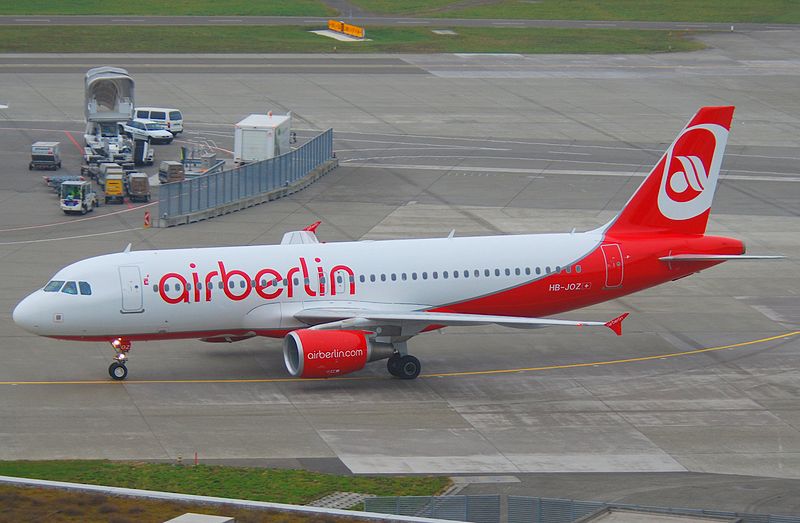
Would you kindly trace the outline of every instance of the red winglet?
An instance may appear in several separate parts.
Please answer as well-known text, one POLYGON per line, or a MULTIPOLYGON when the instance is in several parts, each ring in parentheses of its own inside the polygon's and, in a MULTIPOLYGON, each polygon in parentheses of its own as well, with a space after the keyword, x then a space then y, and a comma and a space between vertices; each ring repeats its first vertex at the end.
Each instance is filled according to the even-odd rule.
POLYGON ((318 227, 323 222, 319 221, 316 221, 302 230, 310 232, 315 233, 318 227))
POLYGON ((605 327, 606 326, 616 333, 616 335, 621 336, 622 334, 622 323, 625 318, 630 314, 626 312, 619 316, 605 323, 605 327))

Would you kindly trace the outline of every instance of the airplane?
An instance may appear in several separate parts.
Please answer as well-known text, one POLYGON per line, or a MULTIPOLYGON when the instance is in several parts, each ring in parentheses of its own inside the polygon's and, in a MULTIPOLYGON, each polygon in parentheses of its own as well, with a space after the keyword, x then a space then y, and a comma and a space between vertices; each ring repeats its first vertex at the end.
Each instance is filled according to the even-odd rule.
POLYGON ((408 351, 408 340, 418 334, 451 326, 495 324, 514 328, 573 327, 607 327, 620 336, 627 312, 607 322, 553 319, 549 316, 603 302, 687 276, 729 260, 775 259, 781 256, 750 256, 739 239, 704 234, 735 107, 702 107, 686 125, 618 215, 599 228, 585 232, 459 237, 321 243, 315 234, 319 221, 300 231, 286 232, 280 245, 267 245, 136 251, 129 249, 76 262, 58 271, 46 285, 21 301, 13 311, 13 322, 32 333, 62 340, 110 342, 116 353, 108 373, 114 380, 125 380, 132 341, 196 338, 208 342, 234 342, 259 336, 283 339, 284 364, 292 377, 327 378, 358 371, 371 361, 387 359, 387 372, 400 379, 416 379, 422 363, 408 351))

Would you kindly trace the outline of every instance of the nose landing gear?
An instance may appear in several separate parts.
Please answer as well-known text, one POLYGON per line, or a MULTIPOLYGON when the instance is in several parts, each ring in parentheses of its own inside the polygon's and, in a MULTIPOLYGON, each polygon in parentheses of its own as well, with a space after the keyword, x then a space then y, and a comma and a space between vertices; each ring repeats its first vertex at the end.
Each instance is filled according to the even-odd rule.
POLYGON ((115 380, 123 380, 127 377, 128 371, 126 365, 128 358, 127 354, 132 347, 132 343, 130 340, 123 338, 116 338, 110 342, 117 354, 116 355, 108 370, 110 377, 115 380))

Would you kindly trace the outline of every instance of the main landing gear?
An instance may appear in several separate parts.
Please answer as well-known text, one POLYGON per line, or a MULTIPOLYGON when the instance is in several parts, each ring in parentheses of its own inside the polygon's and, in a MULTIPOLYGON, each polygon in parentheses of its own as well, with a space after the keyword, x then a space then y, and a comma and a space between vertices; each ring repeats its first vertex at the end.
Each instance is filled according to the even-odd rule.
POLYGON ((387 369, 390 374, 400 379, 409 380, 417 378, 421 370, 421 363, 417 358, 411 355, 402 355, 398 353, 394 353, 387 361, 387 369))
POLYGON ((114 358, 114 362, 109 367, 108 371, 111 378, 115 380, 123 380, 127 377, 128 371, 126 365, 128 358, 127 354, 132 347, 132 342, 124 338, 116 338, 110 342, 117 354, 114 358))

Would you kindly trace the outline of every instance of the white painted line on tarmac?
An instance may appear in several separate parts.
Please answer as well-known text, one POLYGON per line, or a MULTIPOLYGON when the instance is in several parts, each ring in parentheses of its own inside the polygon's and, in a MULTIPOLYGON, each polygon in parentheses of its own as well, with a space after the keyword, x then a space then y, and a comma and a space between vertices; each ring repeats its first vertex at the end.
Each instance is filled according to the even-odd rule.
POLYGON ((59 222, 45 224, 17 227, 4 229, 0 229, 0 233, 7 232, 12 232, 26 230, 37 229, 53 227, 63 225, 67 225, 85 221, 96 220, 145 208, 158 204, 158 201, 154 201, 149 203, 126 209, 109 213, 59 222))
POLYGON ((548 151, 548 154, 555 154, 570 155, 587 156, 591 156, 591 153, 576 152, 560 151, 548 151))
POLYGON ((0 242, 0 246, 5 245, 12 245, 27 244, 42 243, 58 241, 80 239, 129 232, 142 229, 142 227, 136 227, 132 228, 106 232, 72 236, 67 237, 53 238, 7 242, 0 242))
POLYGON ((14 19, 15 22, 42 22, 49 23, 51 19, 14 19))
POLYGON ((420 147, 454 149, 481 150, 506 151, 513 150, 509 148, 496 148, 490 147, 470 146, 447 144, 439 144, 410 142, 388 141, 379 140, 357 139, 352 139, 340 138, 339 141, 350 142, 357 142, 396 145, 406 145, 420 147))
POLYGON ((113 19, 110 21, 115 22, 130 23, 141 22, 145 22, 145 19, 113 19))
MULTIPOLYGON (((607 171, 536 169, 514 168, 488 167, 451 166, 441 165, 411 165, 359 163, 346 163, 350 165, 360 167, 418 170, 481 172, 496 172, 522 174, 553 175, 596 176, 625 177, 646 177, 649 173, 645 172, 623 171, 607 171)), ((755 181, 800 182, 800 177, 762 176, 736 175, 726 174, 720 176, 720 180, 755 181)))
POLYGON ((217 23, 232 22, 242 22, 242 20, 240 19, 210 19, 209 22, 217 23))

